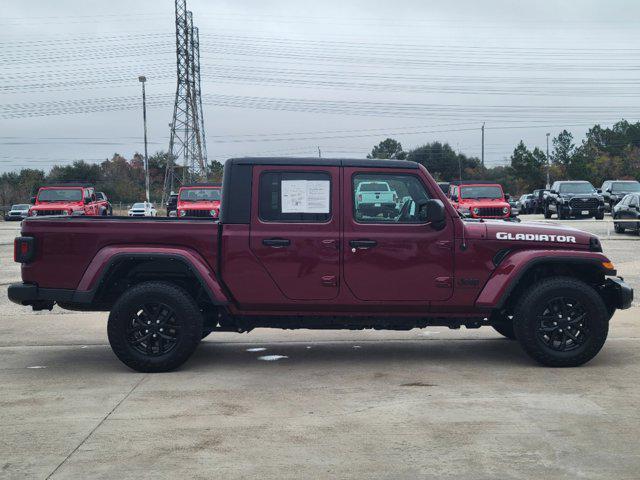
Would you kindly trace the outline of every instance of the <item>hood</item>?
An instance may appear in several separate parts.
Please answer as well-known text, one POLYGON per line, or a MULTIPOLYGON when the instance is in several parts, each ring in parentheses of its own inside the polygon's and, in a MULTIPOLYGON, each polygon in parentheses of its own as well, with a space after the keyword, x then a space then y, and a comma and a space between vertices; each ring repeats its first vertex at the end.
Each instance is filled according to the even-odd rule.
POLYGON ((555 247, 574 248, 579 245, 588 247, 594 242, 599 243, 596 236, 584 231, 569 227, 560 227, 538 223, 528 222, 517 223, 501 221, 485 221, 485 239, 492 240, 506 243, 530 245, 553 244, 555 247))
POLYGON ((203 210, 220 209, 220 201, 200 201, 198 202, 179 202, 178 209, 183 210, 203 210))
POLYGON ((47 203, 42 203, 32 206, 29 210, 58 210, 56 209, 65 210, 81 207, 82 205, 77 202, 45 202, 47 203))

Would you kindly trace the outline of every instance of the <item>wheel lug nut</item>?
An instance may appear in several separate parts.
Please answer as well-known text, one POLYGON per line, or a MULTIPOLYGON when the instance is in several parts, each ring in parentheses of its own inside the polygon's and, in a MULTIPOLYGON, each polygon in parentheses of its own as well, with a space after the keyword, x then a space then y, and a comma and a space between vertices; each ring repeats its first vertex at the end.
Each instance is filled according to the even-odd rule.
POLYGON ((149 332, 148 328, 146 331, 145 329, 145 333, 148 333, 149 332))
MULTIPOLYGON (((561 333, 564 331, 561 329, 559 329, 559 332, 561 333)), ((154 336, 155 336, 155 335, 154 334, 154 336)))
POLYGON ((154 339, 157 335, 155 334, 153 334, 154 339))
POLYGON ((556 324, 557 326, 557 322, 553 322, 554 327, 556 324))
POLYGON ((160 328, 159 331, 162 332, 163 332, 163 328, 160 328))
POLYGON ((155 322, 158 324, 161 322, 158 320, 155 322))

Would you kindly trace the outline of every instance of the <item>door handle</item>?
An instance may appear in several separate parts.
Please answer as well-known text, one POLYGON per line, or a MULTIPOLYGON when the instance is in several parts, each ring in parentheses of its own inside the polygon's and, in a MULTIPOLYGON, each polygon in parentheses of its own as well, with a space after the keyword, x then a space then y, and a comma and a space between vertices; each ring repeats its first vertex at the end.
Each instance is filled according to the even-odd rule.
POLYGON ((274 238, 270 239, 263 239, 262 242, 263 245, 275 248, 281 248, 289 246, 292 242, 288 239, 274 238))
POLYGON ((352 250, 354 253, 356 249, 368 249, 377 246, 377 241, 373 240, 351 240, 349 244, 352 248, 352 250))

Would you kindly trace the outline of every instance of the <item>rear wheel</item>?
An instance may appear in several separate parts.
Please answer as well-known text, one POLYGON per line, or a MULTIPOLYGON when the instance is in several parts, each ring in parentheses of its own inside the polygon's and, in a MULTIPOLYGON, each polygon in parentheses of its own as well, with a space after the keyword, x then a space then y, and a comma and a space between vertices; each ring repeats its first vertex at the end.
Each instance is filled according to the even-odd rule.
POLYGON ((599 212, 595 214, 595 219, 598 220, 603 220, 604 218, 604 212, 599 212))
POLYGON ((545 205, 544 210, 544 218, 546 219, 550 219, 551 217, 551 213, 549 209, 548 205, 545 205))
POLYGON ((515 311, 514 330, 517 338, 526 352, 539 363, 553 367, 572 367, 581 365, 592 359, 603 346, 608 334, 608 322, 610 315, 601 297, 591 286, 574 278, 564 277, 555 277, 540 281, 535 285, 518 301, 515 311))
POLYGON ((615 214, 614 216, 614 228, 615 232, 620 234, 625 233, 625 229, 626 230, 623 223, 619 222, 615 222, 616 218, 615 214))
POLYGON ((130 368, 142 372, 162 372, 172 370, 180 366, 190 357, 201 340, 203 328, 203 318, 198 306, 190 295, 178 286, 172 284, 156 282, 145 282, 131 288, 118 299, 111 312, 108 323, 108 335, 111 346, 117 357, 130 368))

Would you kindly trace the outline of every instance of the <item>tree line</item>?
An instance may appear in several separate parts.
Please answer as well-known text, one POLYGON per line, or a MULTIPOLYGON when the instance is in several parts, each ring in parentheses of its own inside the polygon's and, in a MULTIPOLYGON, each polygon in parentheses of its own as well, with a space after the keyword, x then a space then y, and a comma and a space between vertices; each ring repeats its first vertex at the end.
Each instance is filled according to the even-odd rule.
MULTIPOLYGON (((577 180, 587 180, 598 187, 606 179, 640 179, 640 122, 633 123, 623 120, 608 128, 597 125, 589 129, 579 145, 575 145, 573 135, 565 129, 552 139, 552 149, 550 153, 549 172, 551 181, 568 179, 577 180)), ((388 159, 404 159, 423 164, 438 181, 448 181, 461 178, 494 181, 503 185, 505 190, 515 195, 544 187, 546 183, 547 160, 545 152, 536 147, 530 149, 522 141, 515 147, 507 165, 484 168, 479 159, 455 151, 448 143, 430 142, 406 152, 399 141, 389 138, 374 146, 367 158, 388 159)), ((113 202, 130 203, 144 199, 144 158, 136 152, 130 160, 117 153, 99 164, 79 160, 67 165, 55 165, 48 174, 42 170, 25 168, 17 172, 10 172, 0 175, 0 205, 27 202, 40 186, 60 182, 80 181, 94 184, 98 191, 104 191, 113 202)), ((149 158, 151 200, 158 202, 162 195, 165 169, 169 153, 160 151, 149 158)), ((210 181, 221 181, 223 165, 213 160, 209 165, 210 181)), ((182 175, 178 166, 176 175, 182 175)))
MULTIPOLYGON (((17 203, 26 203, 37 191, 40 186, 68 182, 81 182, 94 185, 97 191, 104 191, 112 202, 131 203, 145 199, 144 157, 136 152, 130 160, 117 153, 100 163, 91 163, 81 160, 75 161, 68 165, 55 165, 47 175, 43 170, 26 168, 16 172, 10 172, 0 175, 0 205, 9 205, 17 203)), ((159 152, 149 157, 150 194, 152 201, 160 201, 164 184, 165 168, 170 155, 166 152, 159 152)), ((213 161, 209 163, 210 182, 221 181, 223 165, 219 162, 213 161)), ((182 176, 181 168, 176 165, 176 176, 182 176)))
MULTIPOLYGON (((565 129, 552 139, 552 147, 549 157, 549 171, 550 181, 561 180, 586 180, 599 187, 606 179, 640 179, 640 122, 633 123, 623 120, 608 128, 604 128, 599 125, 590 128, 580 144, 576 145, 572 134, 565 129)), ((537 147, 531 149, 520 141, 509 158, 508 165, 483 168, 480 159, 457 152, 447 143, 431 142, 408 151, 404 151, 399 141, 389 138, 374 146, 368 158, 411 160, 424 165, 438 181, 449 181, 462 178, 494 181, 502 184, 505 190, 514 194, 528 193, 535 189, 544 188, 546 183, 547 165, 546 153, 537 147)))

